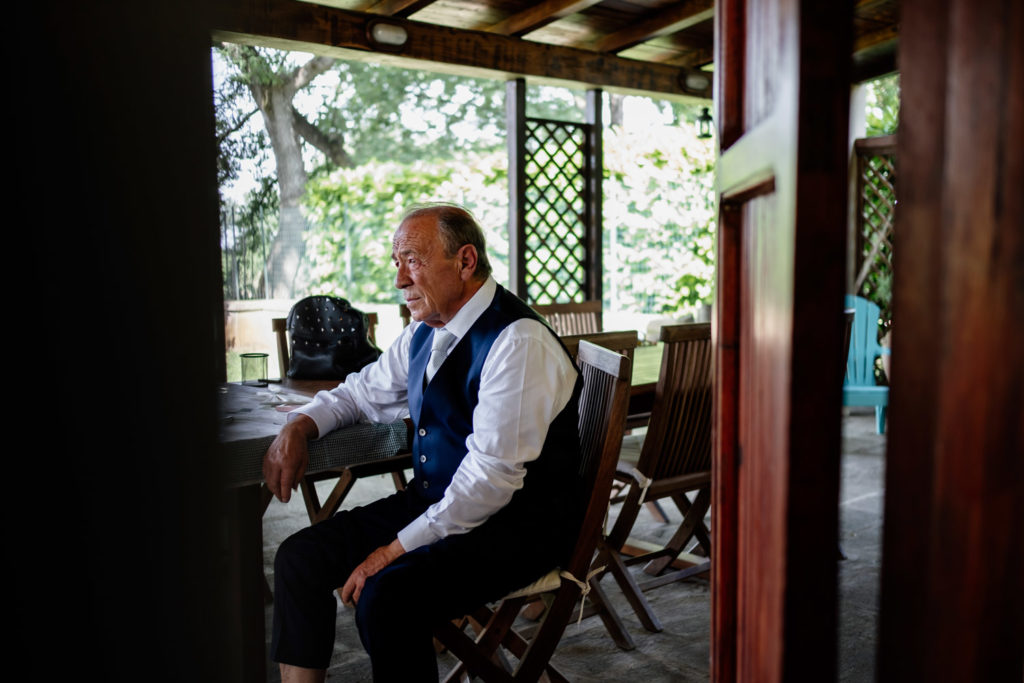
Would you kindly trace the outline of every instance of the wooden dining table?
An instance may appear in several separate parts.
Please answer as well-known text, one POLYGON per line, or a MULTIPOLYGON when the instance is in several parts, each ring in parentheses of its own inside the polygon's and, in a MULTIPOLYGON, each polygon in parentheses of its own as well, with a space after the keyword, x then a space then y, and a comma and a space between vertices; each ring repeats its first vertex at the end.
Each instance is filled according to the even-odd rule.
POLYGON ((649 414, 654 404, 655 390, 660 371, 663 346, 659 343, 640 345, 634 351, 628 415, 627 422, 633 422, 633 416, 649 414))
MULTIPOLYGON (((219 388, 220 410, 219 440, 225 484, 225 494, 235 529, 228 536, 228 548, 234 581, 230 603, 238 622, 239 680, 266 680, 265 618, 264 613, 267 588, 263 573, 263 547, 262 516, 266 493, 261 491, 263 455, 287 419, 288 412, 309 400, 317 391, 336 387, 337 381, 299 381, 287 379, 279 383, 272 382, 260 387, 228 382, 219 388)), ((393 456, 408 447, 408 430, 405 421, 400 420, 390 424, 362 423, 336 430, 309 444, 309 474, 368 462, 393 456)))

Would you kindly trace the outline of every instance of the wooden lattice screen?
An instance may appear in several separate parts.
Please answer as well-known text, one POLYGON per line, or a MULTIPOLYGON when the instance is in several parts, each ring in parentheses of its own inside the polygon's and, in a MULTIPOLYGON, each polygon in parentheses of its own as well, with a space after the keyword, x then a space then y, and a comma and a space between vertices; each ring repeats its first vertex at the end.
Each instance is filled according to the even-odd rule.
POLYGON ((601 92, 595 89, 587 92, 587 124, 525 117, 525 85, 517 80, 509 84, 510 133, 509 138, 510 164, 510 274, 515 292, 531 303, 542 304, 578 302, 601 299, 601 125, 600 114, 601 92))
POLYGON ((525 253, 527 296, 529 301, 542 304, 581 301, 586 298, 586 211, 589 170, 586 166, 588 137, 586 124, 582 124, 527 118, 526 123, 525 154, 526 165, 525 206, 526 247, 525 253))
POLYGON ((880 306, 882 319, 887 326, 891 321, 892 280, 894 257, 893 240, 896 205, 896 135, 858 139, 855 144, 857 160, 857 211, 854 292, 880 306))

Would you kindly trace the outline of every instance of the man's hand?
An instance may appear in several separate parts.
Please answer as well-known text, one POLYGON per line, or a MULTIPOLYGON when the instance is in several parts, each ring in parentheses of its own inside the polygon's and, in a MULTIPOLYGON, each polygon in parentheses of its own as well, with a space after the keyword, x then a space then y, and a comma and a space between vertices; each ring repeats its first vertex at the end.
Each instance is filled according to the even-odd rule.
POLYGON ((380 547, 372 552, 360 565, 355 568, 343 586, 341 596, 343 604, 350 607, 358 602, 362 590, 367 579, 371 577, 403 554, 405 550, 397 538, 388 545, 380 547))
POLYGON ((281 501, 286 503, 290 500, 291 491, 296 488, 304 475, 308 464, 308 439, 318 436, 318 429, 315 422, 306 415, 299 415, 285 425, 268 449, 263 462, 263 478, 269 490, 281 501))

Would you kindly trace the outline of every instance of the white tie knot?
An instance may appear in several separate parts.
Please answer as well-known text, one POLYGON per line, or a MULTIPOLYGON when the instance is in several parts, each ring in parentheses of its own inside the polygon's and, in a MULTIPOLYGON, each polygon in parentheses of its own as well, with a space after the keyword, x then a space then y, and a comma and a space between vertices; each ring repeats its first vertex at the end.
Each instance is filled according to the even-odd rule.
POLYGON ((452 340, 456 336, 442 327, 442 329, 434 329, 431 352, 426 372, 426 382, 430 381, 447 356, 447 352, 452 340))

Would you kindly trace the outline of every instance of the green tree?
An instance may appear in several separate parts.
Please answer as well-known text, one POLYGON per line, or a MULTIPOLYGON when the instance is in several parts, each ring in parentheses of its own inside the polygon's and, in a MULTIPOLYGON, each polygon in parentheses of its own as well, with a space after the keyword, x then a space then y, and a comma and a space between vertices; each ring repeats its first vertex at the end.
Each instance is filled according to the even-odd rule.
MULTIPOLYGON (((302 206, 309 177, 378 160, 444 159, 474 149, 492 149, 503 144, 503 87, 501 82, 434 74, 387 66, 314 57, 301 61, 296 53, 226 43, 216 48, 214 56, 221 59, 227 74, 216 84, 222 184, 237 179, 243 161, 265 168, 273 163, 273 180, 277 188, 278 225, 269 251, 267 296, 293 298, 304 286, 302 279, 306 225, 302 206), (300 113, 294 102, 300 93, 308 94, 317 79, 316 96, 306 97, 306 113, 300 113), (253 130, 257 111, 263 127, 253 130)), ((269 215, 271 207, 262 191, 249 194, 247 207, 242 216, 269 215)))
POLYGON ((899 119, 900 99, 900 81, 898 72, 877 79, 868 83, 865 101, 866 107, 866 135, 870 137, 893 134, 897 131, 899 119))
POLYGON ((354 166, 374 161, 394 161, 406 163, 428 159, 450 159, 474 150, 482 151, 498 148, 504 144, 504 89, 501 81, 448 75, 354 61, 339 63, 336 69, 337 80, 332 97, 321 105, 319 120, 344 133, 354 166))
POLYGON ((219 52, 234 68, 231 87, 246 86, 260 114, 273 153, 278 191, 279 221, 268 257, 266 293, 270 297, 291 298, 295 295, 295 280, 302 257, 305 225, 300 206, 308 177, 303 156, 303 141, 314 146, 335 164, 341 166, 350 165, 341 136, 338 132, 316 126, 298 112, 293 103, 296 94, 334 65, 335 59, 326 57, 314 57, 297 66, 287 53, 244 45, 226 43, 219 46, 219 52))
POLYGON ((692 123, 636 129, 609 128, 605 135, 604 229, 605 237, 605 293, 611 309, 644 313, 678 314, 712 301, 714 280, 714 148, 710 140, 698 139, 692 123))
POLYGON ((389 239, 405 207, 413 203, 435 200, 456 202, 471 210, 484 228, 495 276, 500 282, 508 278, 505 208, 507 204, 507 159, 501 152, 486 154, 473 153, 439 164, 419 161, 410 163, 370 161, 354 168, 338 169, 310 180, 308 197, 310 234, 308 243, 311 293, 340 295, 352 301, 371 303, 399 302, 400 296, 394 286, 394 272, 390 259, 389 239))

